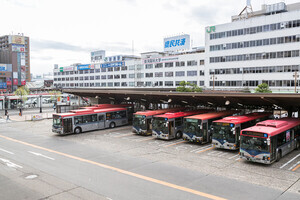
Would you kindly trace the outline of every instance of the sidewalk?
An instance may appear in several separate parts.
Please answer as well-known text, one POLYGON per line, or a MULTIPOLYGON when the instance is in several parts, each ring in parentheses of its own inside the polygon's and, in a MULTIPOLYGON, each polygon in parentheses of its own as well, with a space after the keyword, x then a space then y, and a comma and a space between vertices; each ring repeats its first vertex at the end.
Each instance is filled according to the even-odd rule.
MULTIPOLYGON (((53 114, 57 113, 55 112, 50 112, 46 113, 39 113, 25 114, 21 115, 23 116, 15 115, 9 116, 10 121, 14 122, 27 121, 32 121, 33 117, 35 119, 41 119, 39 120, 46 119, 51 119, 53 114)), ((6 120, 6 116, 4 115, 2 116, 0 117, 2 117, 2 121, 5 120, 6 120)))

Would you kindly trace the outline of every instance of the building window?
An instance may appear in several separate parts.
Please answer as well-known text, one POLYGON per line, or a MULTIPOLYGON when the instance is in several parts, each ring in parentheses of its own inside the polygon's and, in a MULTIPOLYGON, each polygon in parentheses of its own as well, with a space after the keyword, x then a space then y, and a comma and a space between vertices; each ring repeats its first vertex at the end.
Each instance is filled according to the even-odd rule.
POLYGON ((135 70, 135 66, 134 65, 130 65, 129 68, 129 70, 135 70))
POLYGON ((107 79, 113 79, 113 75, 107 75, 107 79))
POLYGON ((153 77, 153 73, 146 73, 146 78, 148 78, 153 77))
POLYGON ((145 69, 152 69, 153 68, 153 64, 146 64, 145 67, 145 69))
POLYGON ((107 85, 109 87, 113 87, 113 82, 108 82, 107 85))
POLYGON ((168 62, 170 63, 165 63, 165 68, 173 67, 173 62, 168 62))
POLYGON ((121 85, 123 87, 127 87, 127 85, 128 87, 127 82, 122 82, 121 85))
POLYGON ((163 72, 155 72, 155 77, 163 77, 163 72))
POLYGON ((176 62, 176 67, 181 67, 185 66, 185 62, 183 61, 179 61, 181 62, 176 62))
POLYGON ((135 78, 135 74, 129 74, 129 78, 135 78))
POLYGON ((173 86, 173 81, 165 81, 165 86, 173 86))
POLYGON ((127 74, 122 74, 121 77, 122 79, 126 79, 127 78, 127 74))
POLYGON ((104 82, 105 83, 101 83, 101 87, 106 87, 106 83, 104 82))
POLYGON ((185 71, 176 71, 175 73, 176 77, 186 76, 185 75, 185 71))
POLYGON ((100 80, 100 76, 96 76, 96 80, 100 80))
POLYGON ((144 74, 142 73, 137 73, 137 78, 144 78, 144 74))
POLYGON ((120 79, 120 75, 118 74, 116 75, 114 75, 114 79, 120 79))
POLYGON ((187 61, 187 66, 197 66, 197 61, 195 60, 191 60, 193 61, 187 61))
POLYGON ((120 82, 115 82, 114 85, 116 87, 120 87, 120 82))
POLYGON ((106 72, 107 71, 106 68, 101 68, 101 72, 106 72))
POLYGON ((90 80, 94 80, 94 76, 90 76, 90 80))
POLYGON ((108 73, 109 72, 112 72, 114 70, 112 69, 114 68, 111 67, 107 68, 108 73))
POLYGON ((200 65, 204 65, 205 63, 205 61, 204 60, 200 60, 200 65))
POLYGON ((187 71, 187 76, 197 76, 197 71, 187 71))
POLYGON ((204 70, 200 70, 199 73, 200 76, 204 76, 205 75, 204 70))
POLYGON ((155 63, 155 68, 162 68, 163 67, 163 63, 157 63, 156 65, 155 63))
POLYGON ((127 70, 127 66, 122 66, 121 69, 122 71, 126 71, 127 70))
POLYGON ((165 77, 173 77, 173 72, 165 72, 165 77))
POLYGON ((101 79, 103 80, 106 79, 106 75, 101 75, 101 79))
POLYGON ((120 67, 114 67, 114 71, 120 71, 120 67))

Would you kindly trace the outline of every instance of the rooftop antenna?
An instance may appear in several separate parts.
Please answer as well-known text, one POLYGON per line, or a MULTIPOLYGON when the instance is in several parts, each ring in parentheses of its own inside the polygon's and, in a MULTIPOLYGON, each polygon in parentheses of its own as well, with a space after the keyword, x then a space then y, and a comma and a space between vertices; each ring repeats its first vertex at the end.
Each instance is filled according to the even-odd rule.
POLYGON ((241 18, 245 18, 245 19, 249 18, 253 15, 253 11, 251 3, 251 0, 246 0, 246 5, 244 9, 240 12, 239 17, 241 18))

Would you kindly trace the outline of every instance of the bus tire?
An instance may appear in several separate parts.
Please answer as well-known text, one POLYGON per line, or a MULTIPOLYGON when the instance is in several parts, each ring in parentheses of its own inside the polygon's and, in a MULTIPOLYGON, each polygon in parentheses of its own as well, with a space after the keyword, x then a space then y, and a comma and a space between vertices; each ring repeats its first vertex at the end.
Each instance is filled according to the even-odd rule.
POLYGON ((177 139, 182 138, 182 134, 179 130, 176 134, 176 137, 177 139))
POLYGON ((279 150, 277 156, 276 162, 280 161, 280 160, 282 157, 282 152, 283 151, 279 150))
POLYGON ((75 127, 74 133, 76 134, 80 134, 82 132, 81 128, 77 127, 76 129, 75 127))
POLYGON ((116 126, 117 125, 113 122, 111 122, 109 126, 111 128, 115 128, 116 126))

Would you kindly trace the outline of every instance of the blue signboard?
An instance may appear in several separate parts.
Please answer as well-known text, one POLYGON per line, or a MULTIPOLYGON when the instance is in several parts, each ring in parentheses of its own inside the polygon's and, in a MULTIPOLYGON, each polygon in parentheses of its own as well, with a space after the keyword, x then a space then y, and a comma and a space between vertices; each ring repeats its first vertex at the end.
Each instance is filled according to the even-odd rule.
POLYGON ((109 63, 101 64, 101 68, 118 67, 123 66, 125 66, 125 63, 123 62, 115 62, 113 63, 109 63))
POLYGON ((5 83, 0 83, 0 89, 6 89, 7 88, 7 84, 5 83))
POLYGON ((79 70, 87 70, 91 68, 90 64, 86 64, 84 65, 78 65, 77 68, 79 70))
POLYGON ((7 70, 6 66, 0 66, 0 71, 7 71, 7 70))
POLYGON ((174 51, 184 49, 189 49, 190 47, 190 36, 186 34, 183 35, 182 35, 166 38, 164 40, 164 50, 167 51, 174 51))

